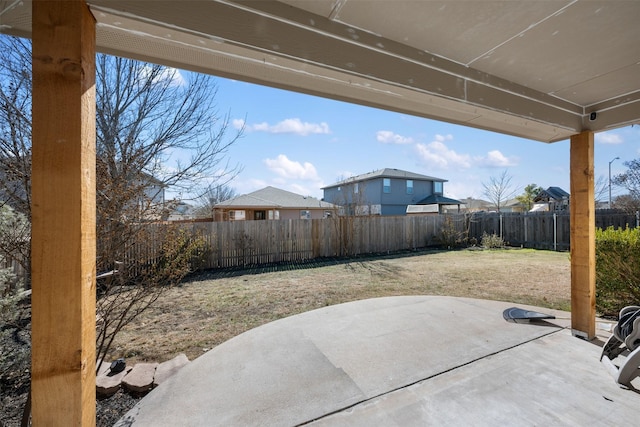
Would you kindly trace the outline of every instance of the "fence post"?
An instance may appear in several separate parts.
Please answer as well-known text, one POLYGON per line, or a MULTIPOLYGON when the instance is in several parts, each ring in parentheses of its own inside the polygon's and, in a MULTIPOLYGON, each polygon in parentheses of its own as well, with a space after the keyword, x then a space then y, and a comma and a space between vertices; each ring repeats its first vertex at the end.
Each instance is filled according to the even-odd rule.
POLYGON ((639 228, 640 226, 640 211, 636 211, 635 215, 636 219, 636 228, 639 228))
POLYGON ((554 241, 553 243, 554 251, 557 251, 557 215, 554 211, 553 216, 553 224, 554 226, 553 231, 554 241))

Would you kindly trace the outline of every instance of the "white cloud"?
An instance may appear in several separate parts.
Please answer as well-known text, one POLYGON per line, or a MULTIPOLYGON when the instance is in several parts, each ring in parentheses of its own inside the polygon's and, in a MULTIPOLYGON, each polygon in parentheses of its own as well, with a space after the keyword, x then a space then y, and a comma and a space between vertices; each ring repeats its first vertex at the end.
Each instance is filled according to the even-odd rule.
POLYGON ((419 143, 415 146, 419 157, 427 168, 431 168, 444 170, 457 169, 468 169, 474 167, 502 168, 517 165, 517 159, 513 157, 507 157, 498 150, 493 150, 482 156, 472 156, 468 154, 461 154, 448 147, 445 142, 453 140, 453 136, 449 134, 445 135, 436 134, 433 141, 427 144, 419 143))
POLYGON ((274 159, 265 159, 264 163, 270 171, 277 175, 270 179, 268 184, 280 188, 302 195, 309 195, 318 198, 323 196, 321 188, 326 185, 319 176, 314 165, 308 162, 300 162, 291 160, 285 154, 280 154, 274 159))
POLYGON ((235 129, 239 130, 243 128, 245 125, 245 120, 243 119, 233 119, 232 121, 232 125, 235 129))
MULTIPOLYGON (((153 77, 154 81, 159 83, 168 80, 172 86, 185 86, 187 82, 178 69, 170 67, 162 68, 160 73, 153 77)), ((140 72, 140 77, 145 80, 152 78, 151 74, 152 68, 151 66, 144 66, 140 72)))
POLYGON ((326 122, 316 123, 303 122, 298 118, 289 118, 291 119, 286 119, 276 124, 270 124, 265 122, 249 125, 242 120, 237 119, 233 121, 233 125, 237 128, 241 124, 245 124, 248 131, 259 131, 278 134, 284 133, 295 134, 301 136, 306 136, 312 134, 331 134, 329 126, 326 122))
POLYGON ((401 135, 394 133, 391 131, 381 130, 376 133, 376 137, 377 141, 386 144, 410 144, 414 142, 413 138, 409 137, 405 137, 401 135))
POLYGON ((599 133, 595 134, 595 139, 597 143, 615 145, 623 143, 623 139, 621 135, 616 133, 604 132, 606 133, 599 133))
POLYGON ((492 168, 502 168, 506 167, 515 166, 517 163, 516 159, 512 157, 507 157, 502 154, 499 150, 493 150, 488 152, 486 156, 480 157, 475 159, 479 166, 482 166, 492 168))
POLYGON ((437 141, 443 142, 449 140, 453 140, 453 136, 450 134, 444 135, 436 134, 434 138, 437 141))
POLYGON ((274 159, 265 159, 264 162, 267 167, 273 172, 282 178, 295 179, 310 180, 314 181, 319 179, 315 166, 308 162, 301 163, 299 162, 290 160, 286 155, 280 154, 274 159))
POLYGON ((444 141, 453 139, 451 135, 444 136, 440 135, 436 135, 435 140, 427 144, 420 143, 416 145, 416 149, 421 160, 425 163, 427 167, 439 169, 460 168, 470 168, 472 165, 472 160, 470 156, 465 154, 459 154, 455 151, 448 148, 444 143, 444 141))

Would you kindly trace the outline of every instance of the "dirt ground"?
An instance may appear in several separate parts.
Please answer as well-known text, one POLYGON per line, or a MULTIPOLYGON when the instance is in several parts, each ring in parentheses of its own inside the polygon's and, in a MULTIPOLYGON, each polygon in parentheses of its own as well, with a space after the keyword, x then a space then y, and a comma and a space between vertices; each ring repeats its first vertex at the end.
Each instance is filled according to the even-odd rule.
POLYGON ((165 361, 184 351, 191 361, 208 350, 242 332, 273 320, 330 305, 366 298, 400 295, 446 295, 499 300, 569 311, 570 307, 570 262, 568 253, 519 249, 483 250, 438 251, 345 261, 335 261, 277 268, 231 272, 201 274, 179 287, 168 290, 153 307, 125 329, 117 338, 111 353, 113 358, 124 357, 131 363, 138 361, 165 361))

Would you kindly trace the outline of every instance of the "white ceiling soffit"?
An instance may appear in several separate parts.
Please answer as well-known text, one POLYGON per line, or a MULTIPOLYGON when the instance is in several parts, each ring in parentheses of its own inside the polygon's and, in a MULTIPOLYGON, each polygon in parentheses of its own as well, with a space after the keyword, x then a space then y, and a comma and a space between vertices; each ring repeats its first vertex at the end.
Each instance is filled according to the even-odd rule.
MULTIPOLYGON (((161 1, 87 0, 97 21, 97 42, 99 51, 197 71, 494 131, 547 142, 559 141, 586 129, 598 131, 640 122, 640 0, 475 1, 355 0, 315 0, 250 1, 182 0, 161 1)), ((0 31, 29 37, 31 22, 31 5, 29 0, 0 0, 0 31)))

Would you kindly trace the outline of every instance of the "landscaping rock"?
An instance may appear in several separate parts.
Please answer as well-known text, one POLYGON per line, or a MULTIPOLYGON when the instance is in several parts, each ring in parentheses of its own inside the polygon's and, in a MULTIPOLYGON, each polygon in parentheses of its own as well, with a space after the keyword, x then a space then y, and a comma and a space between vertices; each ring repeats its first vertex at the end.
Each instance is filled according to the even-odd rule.
POLYGON ((122 386, 128 390, 135 393, 148 393, 153 387, 155 371, 159 363, 140 363, 135 365, 122 381, 122 386))
POLYGON ((101 363, 99 373, 96 378, 96 392, 101 396, 110 396, 116 393, 120 387, 123 379, 131 370, 130 366, 124 369, 124 370, 116 374, 111 374, 110 369, 110 363, 101 363))
POLYGON ((97 363, 98 368, 97 371, 97 376, 103 375, 109 373, 110 367, 110 363, 102 362, 102 360, 99 360, 97 363))
POLYGON ((153 387, 155 388, 190 362, 186 355, 182 353, 170 360, 159 364, 156 370, 154 379, 153 383, 153 387))

